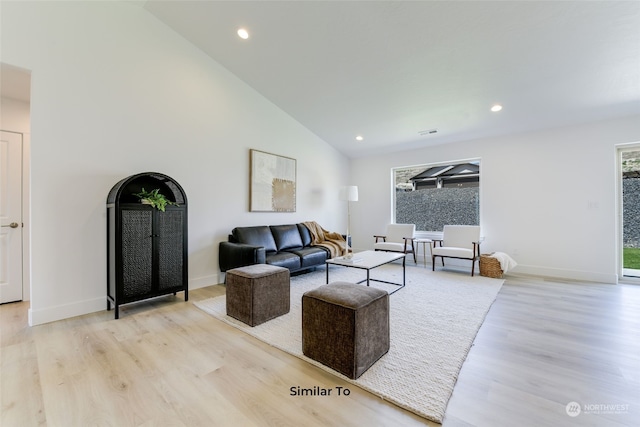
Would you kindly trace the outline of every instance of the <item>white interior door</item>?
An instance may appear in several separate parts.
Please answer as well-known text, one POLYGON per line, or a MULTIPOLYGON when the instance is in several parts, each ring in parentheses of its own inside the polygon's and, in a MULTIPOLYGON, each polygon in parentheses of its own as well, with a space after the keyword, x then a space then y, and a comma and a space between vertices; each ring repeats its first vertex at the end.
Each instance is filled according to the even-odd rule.
POLYGON ((0 220, 1 224, 0 233, 0 303, 19 301, 23 299, 22 254, 22 236, 23 232, 22 209, 22 134, 10 132, 0 131, 0 220))

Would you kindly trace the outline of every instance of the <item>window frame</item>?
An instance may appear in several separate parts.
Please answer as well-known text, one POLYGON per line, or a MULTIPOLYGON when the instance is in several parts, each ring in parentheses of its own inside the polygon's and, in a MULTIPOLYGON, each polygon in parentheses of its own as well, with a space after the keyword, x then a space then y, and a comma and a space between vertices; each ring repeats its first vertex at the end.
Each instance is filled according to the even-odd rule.
MULTIPOLYGON (((431 168, 445 166, 453 166, 449 169, 455 168, 455 166, 470 163, 478 166, 478 186, 478 196, 477 224, 468 224, 471 225, 480 225, 481 221, 481 202, 482 160, 479 156, 473 158, 452 160, 437 162, 427 162, 415 165, 395 167, 391 168, 391 184, 392 197, 391 216, 393 224, 397 222, 397 197, 398 193, 397 173, 401 171, 418 170, 412 177, 417 175, 431 168)), ((437 237, 442 234, 442 230, 422 230, 416 227, 416 237, 437 237)), ((423 191, 421 190, 411 190, 414 191, 423 191)))

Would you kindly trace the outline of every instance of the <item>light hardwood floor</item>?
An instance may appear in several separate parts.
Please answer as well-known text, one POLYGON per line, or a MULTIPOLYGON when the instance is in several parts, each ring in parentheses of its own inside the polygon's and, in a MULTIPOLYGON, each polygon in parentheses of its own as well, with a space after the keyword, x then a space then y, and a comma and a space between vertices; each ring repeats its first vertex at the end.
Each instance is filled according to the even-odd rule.
MULTIPOLYGON (((191 302, 224 293, 224 287, 217 285, 189 292, 191 301, 184 303, 181 294, 121 307, 121 319, 113 320, 113 312, 101 312, 30 328, 27 324, 28 302, 0 305, 0 392, 1 426, 237 426, 405 426, 434 425, 299 359, 263 343, 215 319, 195 307, 191 302), (318 387, 335 389, 331 396, 299 397, 290 395, 291 386, 307 388, 318 387), (335 396, 337 386, 350 389, 349 396, 335 396)), ((640 286, 579 283, 512 277, 507 280, 490 311, 465 362, 446 412, 444 426, 639 426, 640 414, 640 286), (576 401, 583 412, 573 418, 567 414, 567 404, 576 401)))

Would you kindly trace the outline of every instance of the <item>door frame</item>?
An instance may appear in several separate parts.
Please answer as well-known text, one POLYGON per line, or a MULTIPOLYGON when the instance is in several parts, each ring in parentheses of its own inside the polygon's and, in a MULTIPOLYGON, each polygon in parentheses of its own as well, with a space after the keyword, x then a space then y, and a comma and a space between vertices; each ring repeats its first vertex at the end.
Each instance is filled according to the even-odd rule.
POLYGON ((22 228, 22 301, 31 301, 31 296, 30 255, 30 185, 30 137, 29 133, 22 132, 4 129, 0 129, 0 131, 9 133, 18 134, 22 136, 22 206, 22 216, 21 221, 23 225, 22 228))
POLYGON ((615 145, 616 173, 615 172, 616 185, 616 260, 617 264, 616 269, 619 283, 640 284, 640 277, 624 276, 623 271, 624 260, 623 257, 623 237, 624 231, 623 198, 622 157, 622 153, 626 151, 640 151, 640 141, 620 144, 615 145))

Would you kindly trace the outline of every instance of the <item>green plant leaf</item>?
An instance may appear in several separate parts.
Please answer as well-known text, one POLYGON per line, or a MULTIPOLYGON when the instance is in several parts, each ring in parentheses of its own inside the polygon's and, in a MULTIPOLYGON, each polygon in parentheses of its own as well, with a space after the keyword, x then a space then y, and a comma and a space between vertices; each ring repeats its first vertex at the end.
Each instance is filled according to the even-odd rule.
POLYGON ((168 200, 164 195, 159 192, 159 189, 154 189, 150 191, 146 191, 143 187, 139 193, 135 193, 133 194, 142 200, 144 199, 148 201, 151 206, 165 213, 166 205, 174 205, 178 206, 179 205, 175 202, 168 200))

